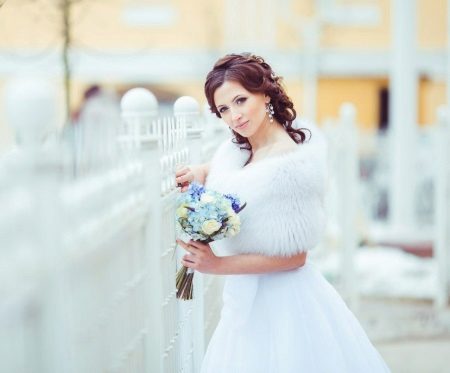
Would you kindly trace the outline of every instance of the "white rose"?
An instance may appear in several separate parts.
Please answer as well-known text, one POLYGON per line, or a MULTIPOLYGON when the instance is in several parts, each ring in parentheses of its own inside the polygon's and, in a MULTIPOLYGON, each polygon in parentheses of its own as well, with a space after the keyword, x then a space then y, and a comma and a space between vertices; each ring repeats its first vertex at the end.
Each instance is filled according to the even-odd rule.
POLYGON ((214 202, 215 198, 212 196, 205 193, 204 195, 203 193, 200 199, 201 202, 205 203, 209 203, 214 202))
POLYGON ((239 233, 239 229, 236 229, 232 228, 228 230, 228 236, 230 237, 232 237, 238 234, 236 233, 239 233))
POLYGON ((230 226, 235 227, 239 227, 240 225, 240 219, 238 215, 234 213, 228 218, 227 222, 230 226))
POLYGON ((188 215, 188 209, 183 205, 179 207, 178 207, 176 211, 177 216, 179 216, 181 218, 186 218, 188 215))
POLYGON ((233 207, 228 207, 227 206, 226 211, 229 216, 231 216, 235 215, 235 213, 233 209, 231 208, 233 207))
POLYGON ((221 226, 216 220, 212 220, 212 219, 210 220, 206 220, 202 225, 202 230, 205 234, 210 235, 215 232, 219 230, 221 226))

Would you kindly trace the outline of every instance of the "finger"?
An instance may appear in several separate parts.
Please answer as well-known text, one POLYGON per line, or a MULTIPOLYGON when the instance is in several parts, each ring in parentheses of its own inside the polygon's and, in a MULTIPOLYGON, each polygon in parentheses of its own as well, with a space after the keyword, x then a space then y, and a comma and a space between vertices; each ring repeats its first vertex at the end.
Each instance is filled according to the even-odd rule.
POLYGON ((188 261, 182 259, 181 262, 182 265, 188 268, 193 268, 195 267, 195 263, 188 261))
POLYGON ((176 175, 181 174, 179 175, 187 173, 191 171, 191 168, 189 166, 185 165, 175 166, 175 171, 176 175))
POLYGON ((184 241, 177 240, 177 243, 184 249, 190 253, 194 255, 198 252, 199 252, 199 249, 189 244, 182 242, 184 241))
POLYGON ((190 184, 188 183, 179 183, 175 185, 178 186, 176 187, 181 189, 181 192, 183 192, 187 190, 188 189, 190 184))
POLYGON ((182 184, 191 182, 193 178, 193 175, 191 173, 187 173, 181 176, 176 177, 176 183, 178 184, 182 184))
POLYGON ((185 243, 185 242, 178 239, 176 241, 178 245, 182 247, 183 249, 187 250, 188 243, 185 243))
POLYGON ((187 261, 191 263, 195 263, 195 259, 193 255, 191 254, 187 254, 183 256, 182 260, 187 261))
POLYGON ((177 170, 176 170, 175 174, 177 177, 180 176, 184 175, 190 171, 190 169, 185 167, 186 168, 184 168, 177 170))
POLYGON ((190 240, 188 243, 189 246, 192 247, 193 247, 201 251, 204 251, 207 245, 198 241, 190 240))
POLYGON ((179 171, 184 169, 188 169, 189 167, 188 165, 182 164, 176 164, 175 167, 175 171, 179 171))

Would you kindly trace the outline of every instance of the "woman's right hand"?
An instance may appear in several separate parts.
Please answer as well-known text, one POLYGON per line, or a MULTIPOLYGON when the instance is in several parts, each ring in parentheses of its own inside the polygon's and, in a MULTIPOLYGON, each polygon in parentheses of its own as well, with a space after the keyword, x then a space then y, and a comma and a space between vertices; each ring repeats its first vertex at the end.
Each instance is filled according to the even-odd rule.
POLYGON ((175 182, 182 192, 186 191, 192 181, 194 181, 194 174, 192 171, 190 166, 186 166, 182 165, 177 167, 175 171, 175 182))
POLYGON ((181 187, 181 192, 183 192, 187 190, 189 186, 189 184, 195 180, 195 174, 191 166, 182 165, 182 166, 177 167, 175 177, 176 175, 176 179, 175 179, 177 187, 181 187))
POLYGON ((205 163, 203 164, 199 164, 194 166, 190 165, 181 165, 177 167, 176 172, 176 182, 177 186, 181 188, 181 193, 187 190, 191 182, 195 181, 200 184, 204 184, 209 171, 209 163, 205 163))

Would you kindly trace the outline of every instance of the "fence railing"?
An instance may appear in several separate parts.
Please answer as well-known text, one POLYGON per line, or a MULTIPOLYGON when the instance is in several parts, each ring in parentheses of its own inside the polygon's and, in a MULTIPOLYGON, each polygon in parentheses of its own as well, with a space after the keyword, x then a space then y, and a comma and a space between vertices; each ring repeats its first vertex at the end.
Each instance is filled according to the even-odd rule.
MULTIPOLYGON (((10 116, 17 133, 18 137, 27 139, 0 167, 2 209, 0 213, 0 251, 2 262, 0 269, 0 329, 0 372, 198 372, 205 345, 203 286, 203 276, 197 276, 194 301, 180 302, 175 297, 175 276, 178 263, 175 245, 174 209, 177 192, 174 175, 177 164, 202 162, 202 148, 205 141, 201 137, 202 120, 196 101, 188 97, 180 98, 175 104, 173 116, 165 118, 158 116, 156 98, 148 91, 138 88, 128 92, 121 101, 121 111, 112 108, 111 100, 95 99, 86 108, 81 120, 60 139, 55 138, 46 144, 41 142, 52 130, 43 124, 51 118, 31 111, 28 118, 10 116), (31 137, 22 122, 27 120, 34 124, 37 129, 31 137)), ((49 112, 55 103, 47 93, 35 85, 27 103, 19 93, 9 103, 11 112, 27 106, 49 112), (47 98, 36 106, 37 94, 47 98)))
POLYGON ((448 300, 450 285, 450 150, 449 146, 450 142, 450 116, 447 107, 441 107, 438 111, 438 126, 436 129, 437 133, 435 137, 436 155, 436 163, 434 176, 435 196, 435 227, 434 255, 436 259, 436 269, 437 275, 435 303, 440 309, 448 304, 448 300))

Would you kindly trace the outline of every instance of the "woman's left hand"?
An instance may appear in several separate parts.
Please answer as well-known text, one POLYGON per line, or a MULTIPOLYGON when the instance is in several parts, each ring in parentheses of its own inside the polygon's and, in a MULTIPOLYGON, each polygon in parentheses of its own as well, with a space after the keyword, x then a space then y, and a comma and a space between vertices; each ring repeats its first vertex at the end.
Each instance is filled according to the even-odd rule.
POLYGON ((198 241, 191 240, 187 243, 180 240, 175 241, 189 253, 184 255, 181 262, 185 267, 191 268, 203 273, 209 273, 211 274, 216 272, 218 268, 221 258, 215 255, 212 250, 209 244, 202 243, 198 241))

